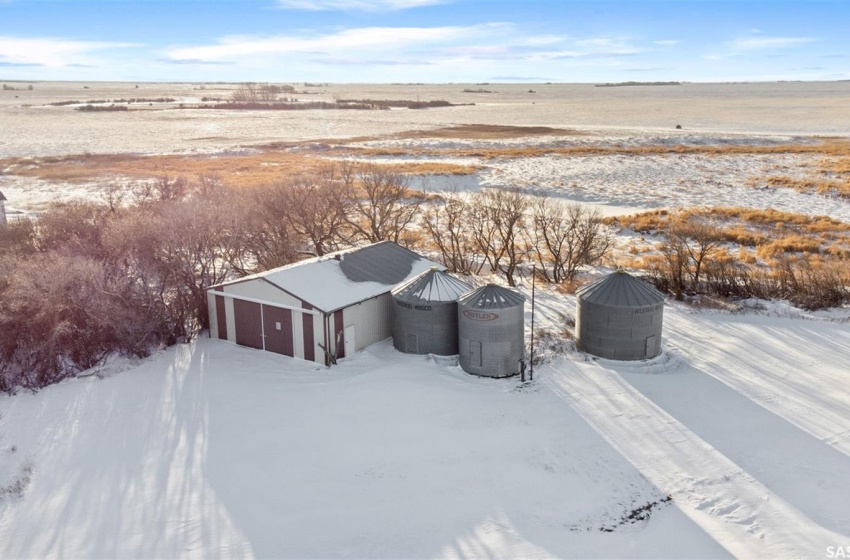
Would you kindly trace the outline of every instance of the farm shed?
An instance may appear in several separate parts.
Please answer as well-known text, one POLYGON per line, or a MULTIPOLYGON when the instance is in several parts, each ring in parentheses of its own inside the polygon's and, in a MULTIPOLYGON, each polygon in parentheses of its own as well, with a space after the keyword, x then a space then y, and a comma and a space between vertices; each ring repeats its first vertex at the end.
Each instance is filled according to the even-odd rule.
POLYGON ((619 360, 637 360, 651 358, 661 354, 661 340, 664 296, 652 286, 620 270, 577 290, 576 343, 578 349, 600 357, 619 360))
POLYGON ((520 362, 525 356, 524 331, 524 296, 512 290, 492 284, 488 284, 459 297, 458 304, 459 363, 463 370, 474 375, 493 377, 508 377, 520 372, 520 362))
POLYGON ((5 203, 6 199, 1 190, 0 193, 0 225, 6 224, 5 203))
POLYGON ((324 364, 330 363, 330 356, 345 357, 392 335, 392 288, 430 269, 435 263, 393 243, 385 241, 360 248, 329 254, 213 286, 207 292, 210 321, 210 336, 239 344, 324 364))
POLYGON ((434 266, 431 269, 393 290, 393 344, 398 351, 414 354, 434 354, 445 356, 458 354, 458 324, 457 301, 460 296, 473 288, 469 285, 434 266))

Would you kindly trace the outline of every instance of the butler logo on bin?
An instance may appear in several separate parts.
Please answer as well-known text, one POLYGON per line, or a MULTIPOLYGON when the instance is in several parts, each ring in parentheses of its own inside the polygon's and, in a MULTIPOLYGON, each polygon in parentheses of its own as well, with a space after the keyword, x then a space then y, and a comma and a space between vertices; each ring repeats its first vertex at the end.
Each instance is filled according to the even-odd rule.
POLYGON ((463 313, 464 316, 469 319, 479 321, 490 321, 498 319, 499 315, 495 313, 471 310, 464 310, 463 313))

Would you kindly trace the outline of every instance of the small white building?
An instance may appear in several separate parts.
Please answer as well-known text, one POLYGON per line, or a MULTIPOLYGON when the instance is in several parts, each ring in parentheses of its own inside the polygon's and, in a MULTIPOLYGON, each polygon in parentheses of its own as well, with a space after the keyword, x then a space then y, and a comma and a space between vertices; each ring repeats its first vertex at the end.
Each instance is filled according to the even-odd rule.
POLYGON ((240 344, 328 365, 331 355, 341 359, 392 335, 392 289, 434 266, 443 267, 399 245, 385 241, 355 249, 329 254, 213 286, 207 292, 210 320, 210 336, 240 344))

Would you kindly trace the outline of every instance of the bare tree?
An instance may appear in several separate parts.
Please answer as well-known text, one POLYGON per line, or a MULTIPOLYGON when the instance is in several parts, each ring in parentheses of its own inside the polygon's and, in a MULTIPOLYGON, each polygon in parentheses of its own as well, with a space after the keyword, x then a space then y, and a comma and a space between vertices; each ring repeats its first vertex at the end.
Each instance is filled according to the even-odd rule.
POLYGON ((498 271, 503 274, 511 287, 515 285, 515 273, 524 260, 527 250, 522 235, 525 224, 525 216, 530 200, 518 189, 488 189, 475 194, 470 202, 472 208, 471 217, 472 236, 493 271, 498 271))
POLYGON ((231 99, 235 102, 241 103, 246 102, 273 102, 278 100, 279 94, 284 93, 292 93, 295 91, 293 86, 289 85, 280 85, 265 83, 259 83, 249 82, 238 85, 240 86, 232 92, 231 99))
POLYGON ((471 223, 471 208, 455 191, 451 191, 429 206, 423 214, 422 225, 434 245, 439 251, 443 263, 450 272, 458 272, 464 274, 478 274, 485 263, 478 249, 478 245, 473 242, 471 223))
POLYGON ((189 182, 183 176, 173 177, 163 175, 155 179, 141 182, 135 185, 133 192, 136 202, 141 204, 157 202, 182 200, 189 192, 189 182))
POLYGON ((356 176, 359 188, 357 193, 352 192, 350 211, 347 221, 352 230, 354 237, 371 242, 387 240, 398 243, 406 229, 415 222, 425 198, 423 194, 409 188, 409 177, 371 164, 357 167, 356 176))
POLYGON ((347 237, 348 219, 352 205, 353 177, 347 164, 331 164, 322 167, 312 174, 300 177, 290 182, 276 185, 273 196, 280 198, 284 205, 282 209, 294 233, 308 242, 310 246, 310 254, 320 256, 337 249, 347 237))
POLYGON ((211 203, 226 201, 223 206, 227 208, 227 214, 219 217, 226 225, 228 235, 220 240, 227 245, 223 256, 238 274, 246 274, 286 265, 299 259, 304 249, 304 244, 295 233, 287 215, 290 208, 290 199, 282 195, 285 191, 276 186, 271 188, 260 187, 240 192, 228 192, 223 196, 215 197, 211 203))
POLYGON ((590 265, 601 260, 610 249, 612 242, 612 235, 605 227, 599 212, 577 204, 568 204, 545 197, 537 197, 532 206, 532 214, 533 226, 530 233, 537 258, 546 279, 558 283, 573 280, 580 267, 590 265))

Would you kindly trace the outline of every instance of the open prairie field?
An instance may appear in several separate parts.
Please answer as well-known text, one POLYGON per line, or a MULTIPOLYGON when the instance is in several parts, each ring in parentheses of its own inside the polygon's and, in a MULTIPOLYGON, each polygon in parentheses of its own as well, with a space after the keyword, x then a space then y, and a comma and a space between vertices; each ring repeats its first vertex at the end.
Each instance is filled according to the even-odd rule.
POLYGON ((592 84, 445 84, 433 85, 295 84, 291 98, 303 102, 334 102, 343 99, 446 101, 453 105, 423 109, 258 111, 199 108, 230 98, 237 84, 71 83, 54 81, 0 93, 0 184, 13 209, 36 212, 51 202, 101 197, 106 185, 130 186, 137 181, 164 176, 216 176, 232 186, 269 184, 331 159, 359 159, 387 165, 416 176, 415 184, 430 190, 515 187, 597 205, 607 214, 680 206, 739 205, 827 215, 850 221, 847 195, 850 82, 703 84, 660 86, 596 87, 592 84), (128 110, 91 112, 74 110, 89 103, 124 106, 128 110))
POLYGON ((76 153, 191 153, 224 150, 246 145, 383 135, 466 124, 584 128, 623 131, 638 129, 672 131, 678 123, 685 132, 801 135, 847 135, 850 130, 850 114, 846 109, 850 91, 850 82, 709 84, 685 84, 672 86, 596 87, 592 84, 394 85, 335 84, 317 87, 296 84, 292 96, 304 102, 344 99, 388 99, 443 100, 462 105, 428 110, 265 112, 179 109, 209 99, 229 99, 235 84, 55 83, 33 83, 33 90, 0 91, 0 129, 7 132, 0 141, 0 157, 60 155, 76 153), (130 112, 80 113, 71 105, 48 105, 67 101, 116 100, 124 99, 174 99, 169 102, 132 103, 130 112))

